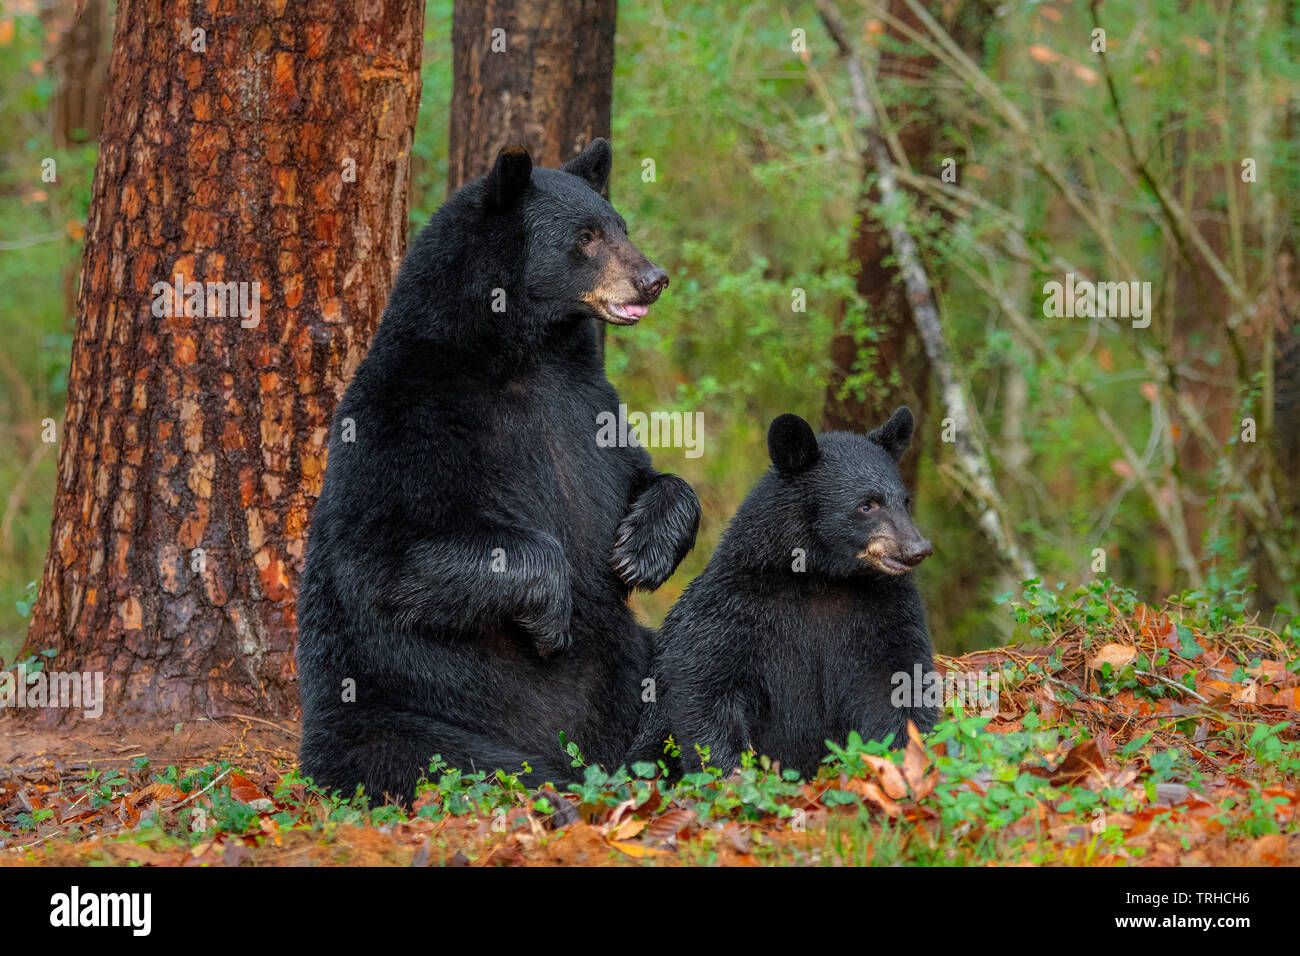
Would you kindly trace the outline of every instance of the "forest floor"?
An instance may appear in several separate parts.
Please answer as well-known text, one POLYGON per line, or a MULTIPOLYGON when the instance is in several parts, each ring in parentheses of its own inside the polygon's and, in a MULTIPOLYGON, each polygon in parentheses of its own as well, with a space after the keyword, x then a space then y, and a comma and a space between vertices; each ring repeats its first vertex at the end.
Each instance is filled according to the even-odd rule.
POLYGON ((950 708, 936 731, 895 750, 855 740, 836 750, 816 779, 805 782, 759 760, 726 777, 708 769, 668 786, 648 764, 610 775, 594 767, 567 792, 528 791, 511 775, 438 770, 411 810, 322 797, 294 773, 298 726, 243 716, 179 724, 157 734, 135 729, 114 735, 7 727, 0 739, 0 865, 889 865, 1300 865, 1300 660, 1293 628, 1280 635, 1240 615, 1176 605, 1154 610, 1113 586, 1091 586, 1068 596, 1033 588, 1015 609, 1028 642, 937 661, 950 675, 997 675, 996 698, 983 716, 950 708))

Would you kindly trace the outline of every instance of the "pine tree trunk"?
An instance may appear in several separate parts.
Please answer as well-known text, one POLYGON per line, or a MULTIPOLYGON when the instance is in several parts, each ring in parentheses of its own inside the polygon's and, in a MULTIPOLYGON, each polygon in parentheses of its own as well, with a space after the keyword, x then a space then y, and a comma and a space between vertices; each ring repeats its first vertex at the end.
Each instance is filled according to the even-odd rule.
POLYGON ((57 649, 49 669, 104 671, 109 719, 291 712, 297 707, 294 679, 295 598, 309 515, 325 469, 326 437, 334 406, 377 324, 404 250, 410 151, 418 103, 423 11, 422 0, 365 0, 361 3, 202 6, 177 0, 120 0, 117 10, 107 103, 87 227, 50 546, 25 650, 57 649), (167 285, 186 283, 242 283, 235 295, 208 287, 169 310, 167 285), (232 301, 248 307, 232 317, 232 301))
POLYGON ((485 0, 456 3, 453 27, 454 60, 449 147, 448 194, 488 170, 497 151, 509 143, 520 143, 528 148, 535 164, 555 167, 574 155, 595 137, 610 137, 616 0, 485 0))

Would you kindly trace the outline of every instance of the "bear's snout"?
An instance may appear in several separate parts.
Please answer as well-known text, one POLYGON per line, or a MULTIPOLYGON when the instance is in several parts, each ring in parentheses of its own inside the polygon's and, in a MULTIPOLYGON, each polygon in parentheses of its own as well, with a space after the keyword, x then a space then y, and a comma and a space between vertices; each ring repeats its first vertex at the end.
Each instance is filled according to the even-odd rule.
POLYGON ((914 568, 933 553, 931 542, 922 538, 904 545, 900 550, 899 558, 904 564, 914 568))
POLYGON ((648 268, 644 270, 633 280, 633 284, 642 300, 642 304, 653 304, 669 283, 669 279, 665 270, 650 263, 648 268))
POLYGON ((886 574, 895 575, 905 574, 916 568, 927 557, 933 553, 931 542, 925 539, 913 528, 911 534, 897 535, 892 527, 872 537, 863 551, 859 554, 859 558, 886 574))

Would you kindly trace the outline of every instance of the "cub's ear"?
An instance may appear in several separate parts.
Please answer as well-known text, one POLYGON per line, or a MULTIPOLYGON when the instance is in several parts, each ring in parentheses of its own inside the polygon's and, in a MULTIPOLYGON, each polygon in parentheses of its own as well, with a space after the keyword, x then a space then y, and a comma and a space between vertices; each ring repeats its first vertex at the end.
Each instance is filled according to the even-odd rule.
POLYGON ((596 138, 580 153, 561 166, 562 170, 583 179, 597 192, 603 192, 608 182, 612 164, 612 154, 609 142, 602 138, 596 138))
POLYGON ((819 458, 817 439, 810 425, 797 415, 787 413, 779 416, 771 423, 768 436, 769 454, 773 465, 784 475, 796 475, 810 468, 819 458))
POLYGON ((531 158, 526 148, 520 145, 507 145, 499 153, 492 169, 485 178, 484 189, 485 201, 488 208, 496 213, 509 208, 515 203, 530 181, 532 166, 531 158))
POLYGON ((899 406, 887 422, 868 434, 868 439, 879 445, 897 462, 908 448, 913 434, 914 422, 910 409, 905 406, 899 406))

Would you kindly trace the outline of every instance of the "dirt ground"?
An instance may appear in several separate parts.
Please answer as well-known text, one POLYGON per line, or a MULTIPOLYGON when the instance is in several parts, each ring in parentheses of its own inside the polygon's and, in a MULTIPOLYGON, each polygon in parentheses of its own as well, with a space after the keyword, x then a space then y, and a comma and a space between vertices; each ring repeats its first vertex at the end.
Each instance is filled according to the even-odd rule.
POLYGON ((184 722, 178 732, 175 726, 104 728, 84 722, 60 728, 0 724, 0 763, 11 773, 20 775, 78 773, 93 765, 104 769, 127 768, 136 758, 147 757, 155 768, 173 764, 181 769, 225 759, 244 764, 250 759, 295 763, 299 732, 298 722, 275 723, 254 717, 232 717, 184 722))

